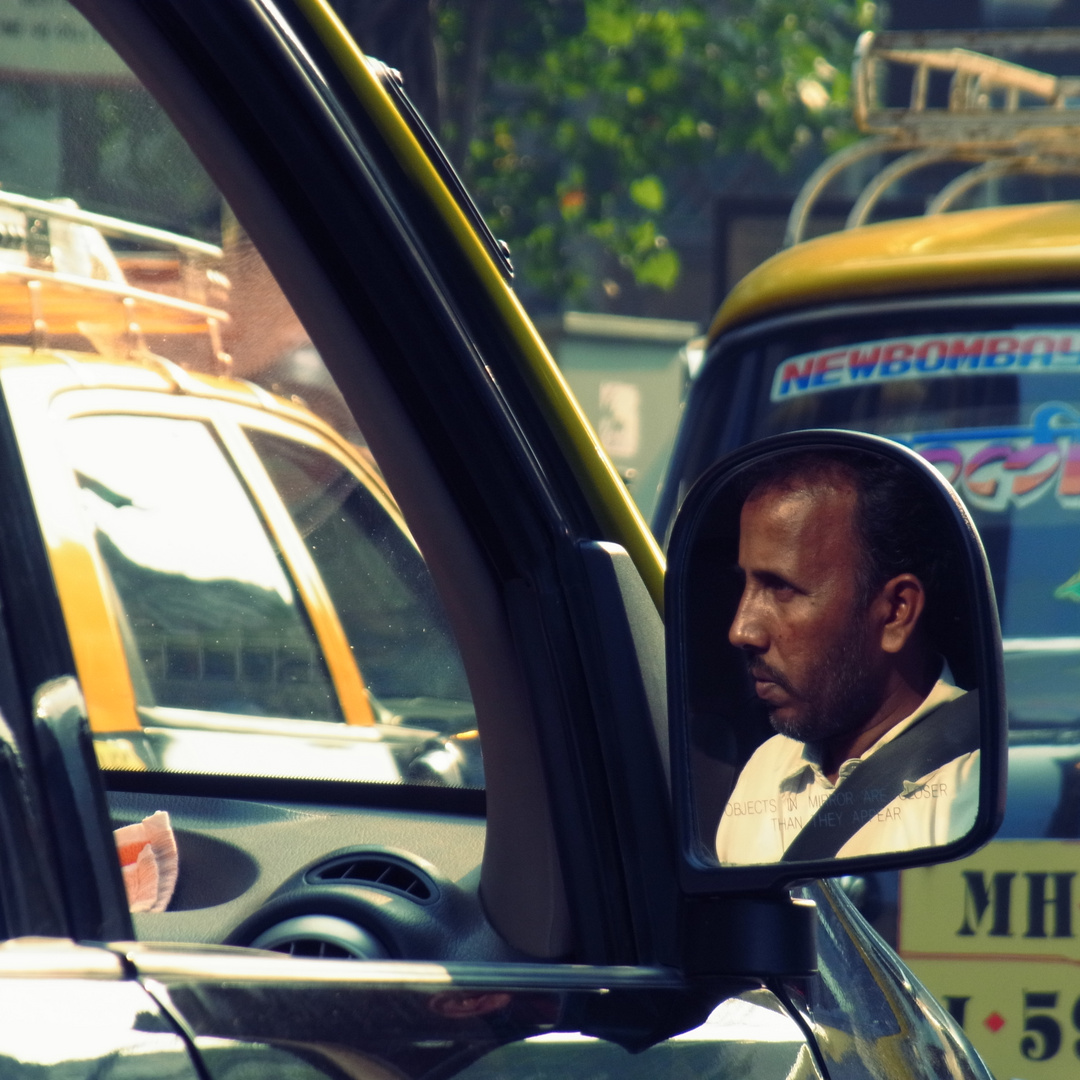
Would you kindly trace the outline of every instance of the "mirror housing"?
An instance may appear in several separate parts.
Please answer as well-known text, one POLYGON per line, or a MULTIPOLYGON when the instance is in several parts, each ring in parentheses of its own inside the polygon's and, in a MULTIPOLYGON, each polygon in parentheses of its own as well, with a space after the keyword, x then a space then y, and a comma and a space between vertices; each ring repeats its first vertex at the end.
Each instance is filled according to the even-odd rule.
MULTIPOLYGON (((927 864, 962 857, 992 838, 1005 812, 1006 726, 1000 627, 988 565, 976 528, 958 496, 930 464, 906 448, 885 438, 847 431, 817 430, 785 434, 747 445, 724 458, 701 477, 687 495, 672 531, 666 585, 667 658, 673 799, 678 833, 680 885, 690 895, 776 890, 797 881, 927 864), (820 844, 800 842, 805 857, 722 865, 716 854, 717 825, 725 811, 758 811, 767 800, 728 802, 749 760, 767 739, 797 759, 805 775, 775 777, 774 792, 819 783, 824 787, 807 789, 800 817, 788 817, 781 852, 808 822, 837 824, 845 798, 831 799, 825 813, 819 813, 830 767, 804 765, 801 754, 816 760, 817 748, 832 743, 775 739, 769 717, 779 732, 787 697, 767 680, 772 653, 731 628, 748 580, 757 580, 753 560, 740 557, 740 517, 744 505, 762 498, 761 475, 780 479, 786 497, 809 498, 810 487, 797 490, 784 471, 802 475, 808 454, 814 459, 898 477, 928 539, 923 545, 943 569, 925 608, 926 657, 944 656, 943 683, 937 682, 922 704, 893 727, 874 728, 881 737, 853 767, 849 760, 832 779, 837 791, 862 769, 865 778, 882 775, 888 762, 902 761, 912 777, 936 776, 937 759, 965 761, 964 805, 972 807, 961 833, 920 846, 867 853, 866 832, 852 854, 819 856, 820 844), (765 674, 747 675, 747 658, 760 655, 765 674), (939 707, 935 725, 918 725, 923 715, 934 717, 937 700, 959 699, 939 707), (867 763, 891 741, 892 756, 881 756, 875 773, 867 763), (923 741, 923 757, 915 755, 909 732, 923 741), (957 743, 959 727, 969 731, 970 744, 957 743)), ((939 785, 901 780, 899 772, 888 779, 905 798, 936 798, 939 785)), ((897 813, 874 805, 875 786, 862 791, 852 783, 848 799, 864 805, 862 824, 874 828, 866 815, 897 813)), ((809 529, 799 547, 817 549, 821 530, 809 529)), ((852 671, 877 670, 875 654, 848 669, 852 671)), ((837 566, 856 555, 852 541, 837 566)), ((909 816, 927 813, 912 800, 909 816)), ((852 817, 847 836, 861 828, 852 817)), ((867 497, 859 493, 852 506, 862 506, 867 497)), ((892 580, 904 583, 913 575, 906 573, 892 580)), ((820 655, 835 662, 838 652, 820 655)), ((777 674, 781 687, 794 687, 777 674)))

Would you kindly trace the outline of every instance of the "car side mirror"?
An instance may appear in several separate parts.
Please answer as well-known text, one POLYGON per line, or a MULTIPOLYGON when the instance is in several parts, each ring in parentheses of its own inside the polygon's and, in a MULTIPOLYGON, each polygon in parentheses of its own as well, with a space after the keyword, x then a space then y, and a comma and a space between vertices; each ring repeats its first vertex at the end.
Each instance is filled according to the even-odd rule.
POLYGON ((966 855, 992 837, 1003 816, 1006 757, 1001 641, 995 599, 983 547, 971 518, 944 478, 922 458, 888 439, 852 432, 818 430, 780 435, 739 449, 701 477, 685 499, 671 536, 666 594, 672 785, 679 837, 681 885, 692 894, 775 889, 797 880, 944 861, 966 855))

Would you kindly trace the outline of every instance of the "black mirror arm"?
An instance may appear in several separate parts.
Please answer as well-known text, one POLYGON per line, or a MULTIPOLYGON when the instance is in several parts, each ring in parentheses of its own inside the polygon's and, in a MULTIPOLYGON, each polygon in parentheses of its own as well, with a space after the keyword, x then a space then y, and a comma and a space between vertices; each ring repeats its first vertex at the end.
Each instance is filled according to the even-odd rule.
POLYGON ((688 977, 728 977, 742 975, 799 977, 812 975, 817 971, 816 906, 812 901, 793 898, 786 890, 752 895, 705 896, 685 896, 682 907, 682 948, 683 970, 688 977))

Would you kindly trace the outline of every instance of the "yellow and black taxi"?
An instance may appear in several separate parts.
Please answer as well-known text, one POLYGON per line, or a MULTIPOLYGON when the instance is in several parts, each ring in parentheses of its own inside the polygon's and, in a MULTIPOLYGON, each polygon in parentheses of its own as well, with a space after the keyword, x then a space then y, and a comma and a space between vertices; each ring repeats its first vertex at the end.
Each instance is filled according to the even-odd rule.
POLYGON ((275 1077, 704 1076, 789 1080, 989 1075, 952 1016, 921 988, 829 877, 919 867, 969 852, 991 836, 1001 816, 1000 641, 982 546, 969 515, 926 461, 884 439, 821 430, 739 450, 688 495, 671 540, 670 569, 512 291, 512 269, 390 70, 364 56, 323 0, 50 0, 0 5, 0 1065, 3 1076, 275 1077), (706 602, 729 567, 715 556, 731 529, 730 495, 755 464, 814 446, 888 465, 939 510, 969 617, 959 620, 981 767, 970 828, 943 846, 742 867, 722 866, 701 842, 688 736, 701 713, 731 701, 740 689, 700 644, 726 631, 706 602), (169 842, 169 894, 129 903, 153 844, 128 839, 149 821, 169 842))
MULTIPOLYGON (((1078 1001, 1077 839, 1080 835, 1080 732, 1077 699, 1080 646, 1080 572, 1076 544, 1080 490, 1080 336, 1077 309, 1080 268, 1080 203, 1037 203, 943 211, 964 192, 1025 168, 1069 171, 1069 158, 1054 155, 1076 129, 1063 126, 1065 82, 991 56, 894 35, 864 46, 864 60, 902 62, 915 69, 912 109, 892 116, 895 157, 865 187, 845 231, 795 243, 749 274, 732 290, 711 327, 706 362, 691 393, 656 527, 663 534, 687 488, 717 458, 751 440, 804 428, 827 427, 874 433, 906 446, 935 467, 967 505, 981 535, 992 572, 1002 630, 1009 733, 1008 809, 997 840, 964 860, 881 878, 854 877, 846 883, 864 911, 965 1029, 997 1077, 1070 1076, 1076 1068, 1078 1001), (921 217, 858 225, 903 171, 943 160, 952 152, 963 166, 921 217), (947 111, 918 105, 919 65, 952 75, 953 86, 991 99, 967 110, 958 88, 947 111), (1057 105, 994 113, 994 96, 1008 80, 1048 92, 1057 105), (913 145, 918 123, 942 140, 913 145), (979 131, 953 145, 957 127, 979 131)), ((789 236, 797 240, 823 183, 875 147, 858 143, 821 169, 793 210, 789 236)), ((1021 34, 1020 45, 1045 57, 1049 34, 1021 34)), ((980 39, 991 50, 1018 42, 1004 34, 980 39)))
POLYGON ((231 369, 229 312, 205 303, 214 288, 230 308, 220 249, 24 197, 0 195, 7 208, 33 212, 48 252, 34 260, 25 250, 9 247, 3 311, 13 337, 30 327, 31 345, 6 345, 0 368, 66 619, 98 757, 103 766, 394 781, 407 777, 479 786, 475 728, 464 671, 418 550, 371 456, 302 406, 247 381, 198 374, 199 365, 231 369), (98 225, 117 238, 157 244, 153 254, 115 256, 98 225), (204 265, 179 273, 181 257, 204 265))

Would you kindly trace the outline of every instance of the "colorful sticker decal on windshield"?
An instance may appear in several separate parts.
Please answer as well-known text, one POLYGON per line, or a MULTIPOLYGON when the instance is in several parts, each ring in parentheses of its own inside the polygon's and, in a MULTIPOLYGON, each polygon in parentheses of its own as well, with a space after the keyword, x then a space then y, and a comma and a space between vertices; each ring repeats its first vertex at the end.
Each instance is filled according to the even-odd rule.
POLYGON ((1080 572, 1077 572, 1061 585, 1055 589, 1053 595, 1054 599, 1080 602, 1080 572))
POLYGON ((770 397, 774 403, 819 392, 901 381, 956 376, 1006 374, 1016 372, 1080 372, 1080 333, 1058 330, 1029 330, 1022 333, 998 332, 974 335, 960 334, 900 337, 801 354, 782 361, 775 371, 770 397))
POLYGON ((969 505, 982 511, 1001 512, 1031 504, 1052 492, 1063 509, 1080 510, 1080 412, 1068 403, 1050 402, 1035 408, 1027 425, 941 430, 896 437, 936 467, 969 505))

